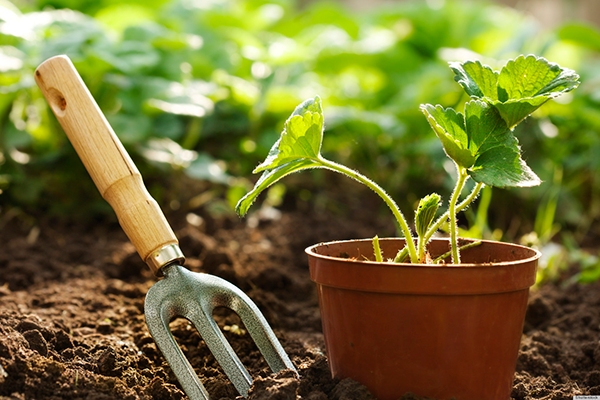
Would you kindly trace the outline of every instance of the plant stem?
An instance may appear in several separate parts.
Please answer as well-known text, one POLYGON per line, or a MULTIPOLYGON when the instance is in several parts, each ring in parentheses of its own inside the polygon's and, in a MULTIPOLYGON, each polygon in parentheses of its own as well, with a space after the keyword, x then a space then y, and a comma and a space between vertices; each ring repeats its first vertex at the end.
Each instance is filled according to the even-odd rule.
POLYGON ((373 239, 372 241, 373 245, 375 260, 377 262, 383 262, 383 258, 381 250, 378 236, 376 235, 373 239))
POLYGON ((393 199, 388 195, 386 191, 373 181, 359 173, 345 166, 320 157, 319 160, 323 167, 347 176, 365 185, 375 192, 382 199, 392 212, 405 237, 410 256, 411 262, 415 264, 419 262, 415 245, 409 226, 406 219, 393 199))
POLYGON ((393 260, 394 263, 398 263, 405 262, 405 260, 408 255, 408 250, 407 246, 405 246, 399 250, 393 260))
MULTIPOLYGON (((459 247, 459 251, 461 251, 474 247, 478 246, 482 244, 481 240, 477 241, 475 241, 459 247)), ((451 255, 451 251, 450 251, 441 255, 433 260, 434 265, 435 264, 451 255)))
MULTIPOLYGON (((456 214, 463 210, 475 200, 481 191, 485 184, 478 182, 471 192, 461 203, 456 206, 456 214)), ((425 236, 425 242, 428 243, 431 238, 439 229, 442 224, 448 220, 449 212, 448 210, 437 219, 435 223, 431 225, 427 232, 425 236)))
POLYGON ((452 263, 456 264, 460 264, 460 253, 458 247, 457 203, 466 181, 469 176, 466 169, 461 167, 457 166, 458 179, 453 193, 449 203, 448 213, 449 213, 450 236, 450 240, 452 256, 452 263))
POLYGON ((417 253, 419 260, 420 263, 425 263, 425 249, 428 242, 425 237, 418 237, 417 240, 417 253))

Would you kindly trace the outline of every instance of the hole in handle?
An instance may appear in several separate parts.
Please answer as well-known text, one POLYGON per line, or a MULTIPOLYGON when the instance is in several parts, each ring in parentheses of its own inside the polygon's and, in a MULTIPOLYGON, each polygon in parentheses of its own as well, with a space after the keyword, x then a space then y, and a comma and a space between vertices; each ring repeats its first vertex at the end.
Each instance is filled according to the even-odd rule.
POLYGON ((47 93, 48 99, 47 99, 53 111, 57 117, 62 117, 66 114, 67 102, 65 98, 62 93, 58 90, 54 88, 50 88, 47 93))

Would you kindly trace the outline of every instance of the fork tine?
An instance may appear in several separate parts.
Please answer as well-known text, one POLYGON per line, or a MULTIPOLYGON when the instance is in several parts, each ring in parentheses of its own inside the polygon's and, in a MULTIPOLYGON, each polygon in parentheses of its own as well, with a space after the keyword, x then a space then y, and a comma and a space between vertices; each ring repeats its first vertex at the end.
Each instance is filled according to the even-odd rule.
POLYGON ((215 358, 236 389, 242 396, 246 397, 252 384, 252 378, 213 318, 212 312, 215 306, 209 302, 203 300, 199 307, 191 310, 184 316, 192 322, 215 358))
POLYGON ((169 323, 172 317, 178 314, 177 310, 178 306, 174 300, 168 297, 164 297, 161 288, 160 281, 150 288, 145 299, 145 316, 148 328, 152 336, 176 377, 180 383, 184 391, 191 400, 210 400, 209 395, 183 352, 175 340, 169 328, 169 323))
POLYGON ((285 369, 295 370, 294 366, 258 308, 247 295, 234 285, 216 276, 192 272, 181 266, 175 264, 162 268, 165 278, 150 288, 147 294, 145 305, 146 321, 152 335, 190 399, 208 400, 208 396, 201 382, 178 345, 169 329, 169 321, 176 316, 181 316, 191 321, 223 370, 240 394, 246 397, 252 384, 252 378, 216 323, 213 317, 213 309, 221 306, 229 308, 238 314, 271 369, 275 372, 285 369))
POLYGON ((214 280, 214 284, 229 292, 230 296, 222 299, 227 301, 220 305, 232 309, 240 318, 272 371, 277 372, 286 369, 296 370, 294 366, 261 312, 252 300, 243 292, 233 284, 212 275, 210 280, 214 280))
POLYGON ((214 308, 219 307, 227 307, 237 313, 272 371, 277 372, 284 369, 296 370, 259 309, 246 294, 237 287, 224 279, 211 275, 194 273, 181 267, 178 272, 191 282, 190 287, 197 288, 200 284, 203 289, 201 294, 193 291, 188 292, 191 296, 194 292, 196 303, 202 307, 190 309, 186 315, 193 322, 213 354, 240 394, 246 396, 252 383, 252 379, 218 326, 215 322, 212 315, 214 308), (204 315, 198 315, 200 309, 204 315))

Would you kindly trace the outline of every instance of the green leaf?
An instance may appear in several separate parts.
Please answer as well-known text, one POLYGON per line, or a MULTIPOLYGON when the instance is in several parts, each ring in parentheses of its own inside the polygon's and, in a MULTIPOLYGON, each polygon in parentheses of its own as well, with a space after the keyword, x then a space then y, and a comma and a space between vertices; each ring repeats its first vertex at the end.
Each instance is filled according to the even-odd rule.
POLYGON ((472 100, 465 105, 465 125, 469 140, 469 148, 472 154, 476 156, 492 148, 499 146, 506 146, 518 149, 518 147, 516 139, 496 109, 487 103, 479 100, 472 100))
POLYGON ((505 122, 511 129, 536 110, 547 101, 550 99, 545 96, 538 96, 536 97, 516 100, 512 99, 502 103, 498 102, 493 104, 496 108, 505 122))
POLYGON ((573 71, 549 62, 545 58, 529 55, 510 60, 498 73, 477 61, 469 61, 462 63, 450 63, 450 68, 455 72, 455 80, 474 99, 466 104, 465 111, 464 132, 460 132, 458 119, 459 113, 439 107, 422 106, 423 111, 432 127, 440 139, 447 154, 461 167, 466 168, 473 179, 489 186, 534 186, 539 184, 540 180, 521 158, 521 152, 517 140, 511 132, 514 127, 548 100, 577 87, 579 83, 579 76, 573 71), (465 154, 465 148, 474 159, 471 163, 465 154))
POLYGON ((518 57, 514 60, 509 61, 501 70, 498 79, 498 100, 503 106, 495 104, 509 127, 513 127, 550 99, 572 90, 579 85, 579 76, 572 70, 563 68, 540 57, 530 55, 518 57))
POLYGON ((497 94, 498 72, 493 71, 489 66, 482 65, 479 61, 468 61, 463 63, 453 62, 449 64, 450 68, 455 72, 455 81, 461 85, 467 94, 471 96, 481 98, 486 97, 492 100, 497 100, 497 94))
POLYGON ((574 71, 550 62, 543 58, 532 55, 527 55, 511 60, 498 72, 493 71, 490 67, 482 64, 478 61, 469 61, 462 63, 451 63, 450 68, 455 72, 455 79, 470 96, 484 100, 497 108, 500 114, 510 129, 527 117, 548 100, 576 88, 579 84, 579 77, 574 71))
POLYGON ((492 149, 480 155, 475 164, 468 172, 475 181, 484 183, 489 186, 504 187, 528 187, 540 185, 541 181, 537 175, 529 168, 521 158, 520 151, 506 146, 500 146, 492 149))
POLYGON ((285 123, 283 131, 280 138, 273 146, 264 162, 255 168, 253 172, 256 173, 277 167, 300 158, 316 159, 320 157, 320 152, 323 136, 323 128, 324 120, 320 98, 318 96, 313 99, 308 99, 298 106, 285 123))
POLYGON ((507 187, 514 186, 533 186, 539 184, 540 180, 531 170, 520 157, 521 152, 517 140, 497 109, 488 103, 480 100, 472 100, 465 105, 465 114, 458 113, 452 109, 445 109, 440 106, 422 105, 421 109, 425 114, 430 124, 440 139, 446 153, 459 167, 464 168, 475 181, 491 186, 507 187))
POLYGON ((245 195, 236 205, 236 211, 240 216, 244 216, 261 192, 262 192, 275 183, 286 176, 299 171, 312 168, 316 168, 320 166, 318 162, 308 159, 298 159, 266 171, 265 170, 254 186, 252 190, 245 195))
POLYGON ((537 57, 533 55, 520 56, 513 60, 508 61, 506 65, 501 69, 498 79, 498 99, 503 102, 513 99, 517 100, 529 98, 537 96, 544 96, 555 97, 564 92, 574 89, 578 84, 579 76, 573 71, 569 69, 561 68, 558 64, 552 63, 541 57, 537 57))
POLYGON ((420 105, 420 110, 424 113, 430 125, 442 143, 444 150, 448 156, 460 166, 464 168, 469 168, 475 161, 475 157, 469 149, 469 141, 464 124, 464 116, 453 109, 449 108, 444 108, 439 105, 435 106, 428 104, 420 105))
POLYGON ((241 216, 245 215, 252 204, 260 193, 279 180, 292 173, 311 168, 323 167, 320 151, 323 137, 323 124, 324 120, 320 98, 318 96, 313 99, 306 100, 298 106, 284 124, 284 128, 279 139, 273 146, 264 162, 254 169, 253 173, 263 172, 253 189, 240 200, 236 207, 236 212, 241 216))
POLYGON ((415 214, 415 225, 416 231, 419 237, 424 237, 430 226, 441 204, 441 197, 437 193, 433 193, 426 196, 420 200, 418 207, 415 214))

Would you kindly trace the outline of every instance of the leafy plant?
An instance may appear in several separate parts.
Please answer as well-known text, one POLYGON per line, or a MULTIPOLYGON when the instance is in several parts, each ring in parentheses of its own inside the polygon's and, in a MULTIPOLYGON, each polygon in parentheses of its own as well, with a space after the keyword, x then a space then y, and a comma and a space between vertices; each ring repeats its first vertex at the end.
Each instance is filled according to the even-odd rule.
MULTIPOLYGON (((543 57, 521 56, 509 61, 498 72, 476 60, 450 64, 454 78, 470 97, 462 113, 439 105, 423 104, 420 108, 441 143, 446 154, 454 163, 457 173, 456 183, 448 204, 448 209, 435 221, 435 215, 440 205, 440 196, 434 193, 421 199, 415 214, 416 245, 407 220, 393 199, 377 184, 363 175, 345 166, 326 159, 321 155, 324 127, 324 119, 320 97, 309 99, 298 106, 287 121, 279 139, 273 146, 267 158, 253 171, 263 173, 252 190, 239 201, 236 211, 243 216, 260 193, 271 185, 289 174, 312 168, 324 168, 343 174, 364 184, 377 193, 391 210, 403 234, 407 238, 406 247, 399 252, 394 261, 403 261, 407 258, 413 263, 427 263, 426 245, 442 224, 449 223, 452 263, 460 263, 457 215, 474 201, 484 185, 500 187, 529 187, 539 185, 541 181, 521 157, 521 150, 513 131, 516 126, 548 100, 575 89, 579 84, 579 77, 574 71, 549 62, 543 57), (469 178, 476 182, 469 194, 461 201, 463 190, 469 178)), ((373 240, 377 259, 381 257, 377 255, 377 240, 373 240)))
MULTIPOLYGON (((352 165, 387 189, 403 210, 431 191, 452 190, 452 178, 437 172, 449 163, 418 107, 425 102, 456 107, 464 98, 464 91, 444 75, 447 60, 462 60, 477 54, 489 64, 522 53, 536 53, 577 70, 586 84, 573 95, 551 104, 526 121, 527 137, 518 135, 529 164, 544 181, 550 181, 555 167, 564 167, 564 179, 559 190, 556 224, 577 231, 578 242, 593 229, 600 214, 599 114, 597 28, 573 23, 548 31, 514 9, 486 2, 452 1, 434 3, 419 1, 397 2, 356 12, 342 3, 316 2, 301 4, 295 0, 231 0, 190 2, 185 0, 101 0, 95 1, 55 0, 0 0, 0 133, 0 212, 16 209, 35 216, 51 214, 61 218, 102 217, 113 214, 96 195, 95 187, 85 188, 86 174, 40 95, 31 77, 36 66, 51 55, 66 54, 72 59, 108 119, 149 182, 151 191, 163 206, 196 194, 179 190, 181 178, 210 179, 217 203, 222 196, 232 207, 252 184, 230 176, 247 176, 268 153, 290 111, 305 98, 319 92, 327 109, 327 138, 321 152, 346 165, 352 165), (158 146, 171 155, 156 157, 158 146), (546 127, 552 128, 555 136, 546 135, 546 127)), ((493 192, 489 222, 511 238, 533 229, 532 216, 548 185, 541 189, 493 192), (518 202, 518 214, 507 207, 518 202)))

